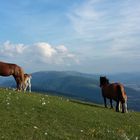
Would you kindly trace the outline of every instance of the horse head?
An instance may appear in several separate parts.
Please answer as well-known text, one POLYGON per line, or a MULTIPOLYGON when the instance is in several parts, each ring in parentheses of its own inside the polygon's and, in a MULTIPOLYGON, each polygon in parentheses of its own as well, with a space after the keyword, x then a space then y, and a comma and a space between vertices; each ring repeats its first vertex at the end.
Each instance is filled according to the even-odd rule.
POLYGON ((105 77, 100 77, 100 87, 104 86, 105 85, 109 84, 109 80, 104 76, 105 77))

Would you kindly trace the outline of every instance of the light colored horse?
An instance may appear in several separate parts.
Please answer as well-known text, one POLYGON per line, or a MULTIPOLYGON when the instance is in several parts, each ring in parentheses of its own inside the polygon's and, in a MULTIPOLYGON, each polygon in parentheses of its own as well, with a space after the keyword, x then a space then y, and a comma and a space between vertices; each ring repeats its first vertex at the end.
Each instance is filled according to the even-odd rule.
POLYGON ((120 102, 122 106, 122 113, 127 112, 127 96, 123 85, 119 83, 109 83, 109 80, 105 77, 100 77, 100 86, 102 90, 102 95, 104 99, 104 103, 105 107, 107 107, 106 100, 106 98, 110 99, 111 108, 113 108, 112 101, 112 100, 116 101, 116 111, 119 112, 120 107, 119 109, 120 102))
POLYGON ((28 87, 29 92, 31 92, 31 78, 32 78, 31 74, 24 74, 24 80, 25 88, 24 86, 24 91, 25 93, 28 87))
POLYGON ((2 62, 0 60, 0 76, 11 76, 12 75, 13 76, 15 80, 17 85, 17 89, 15 89, 19 91, 24 89, 24 73, 23 69, 19 66, 15 64, 8 63, 2 62))

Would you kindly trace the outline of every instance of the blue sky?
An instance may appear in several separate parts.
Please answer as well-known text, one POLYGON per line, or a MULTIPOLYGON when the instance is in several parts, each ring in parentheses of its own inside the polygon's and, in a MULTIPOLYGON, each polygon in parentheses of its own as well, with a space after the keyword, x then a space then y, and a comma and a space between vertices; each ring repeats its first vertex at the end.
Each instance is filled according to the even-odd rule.
POLYGON ((108 73, 133 72, 140 71, 140 30, 140 0, 66 0, 13 0, 11 1, 5 0, 1 1, 0 8, 0 60, 3 61, 16 63, 22 66, 26 72, 33 72, 41 70, 74 70, 89 73, 108 73))

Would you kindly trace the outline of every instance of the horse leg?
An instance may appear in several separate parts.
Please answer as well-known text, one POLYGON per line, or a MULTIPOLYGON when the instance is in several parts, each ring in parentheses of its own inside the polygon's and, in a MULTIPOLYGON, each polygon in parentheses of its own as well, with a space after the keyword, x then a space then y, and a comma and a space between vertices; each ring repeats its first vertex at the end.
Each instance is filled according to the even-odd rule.
POLYGON ((125 111, 125 106, 123 102, 122 104, 122 113, 126 112, 125 111))
POLYGON ((17 85, 17 90, 20 91, 24 90, 24 86, 19 78, 16 79, 17 85))
POLYGON ((125 112, 127 113, 128 112, 127 107, 127 101, 125 101, 125 112))
POLYGON ((26 92, 28 85, 26 84, 24 88, 24 92, 26 92))
POLYGON ((107 108, 106 97, 104 97, 104 102, 105 108, 107 108))
POLYGON ((31 91, 31 78, 29 78, 28 81, 28 87, 30 93, 31 91))
POLYGON ((113 109, 112 99, 110 99, 111 110, 112 109, 113 109))
POLYGON ((29 92, 31 92, 31 84, 29 84, 29 92))
POLYGON ((119 104, 119 112, 122 108, 122 106, 120 105, 122 105, 120 101, 119 104))
POLYGON ((17 90, 20 91, 22 90, 22 86, 20 82, 18 80, 17 85, 17 90))
POLYGON ((123 104, 122 102, 122 113, 127 113, 128 112, 127 109, 127 104, 126 100, 123 104))
POLYGON ((119 112, 119 100, 117 100, 116 105, 116 112, 119 112))
POLYGON ((19 78, 15 76, 13 76, 16 82, 16 91, 19 91, 20 89, 19 78))

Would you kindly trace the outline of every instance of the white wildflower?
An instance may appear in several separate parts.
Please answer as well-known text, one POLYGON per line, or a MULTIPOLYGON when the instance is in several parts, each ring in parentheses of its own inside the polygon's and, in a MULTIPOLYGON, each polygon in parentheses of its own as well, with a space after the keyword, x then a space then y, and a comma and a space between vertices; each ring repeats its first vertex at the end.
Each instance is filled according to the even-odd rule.
POLYGON ((43 102, 42 101, 42 105, 45 105, 47 103, 43 102))
POLYGON ((83 133, 83 130, 80 130, 81 133, 83 133))
POLYGON ((34 129, 38 129, 38 127, 36 126, 34 126, 34 129))
POLYGON ((43 134, 48 135, 48 133, 46 132, 43 134))
POLYGON ((9 101, 8 103, 7 101, 7 105, 10 105, 9 101))

